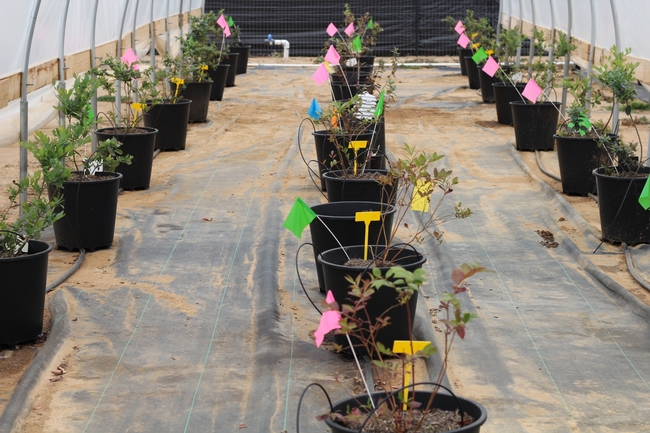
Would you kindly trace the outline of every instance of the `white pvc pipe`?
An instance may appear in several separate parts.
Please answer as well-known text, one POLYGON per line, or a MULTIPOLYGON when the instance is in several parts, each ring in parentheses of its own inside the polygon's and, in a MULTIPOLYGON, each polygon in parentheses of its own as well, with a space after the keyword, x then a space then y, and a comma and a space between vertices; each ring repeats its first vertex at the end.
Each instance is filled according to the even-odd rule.
MULTIPOLYGON (((27 91, 29 67, 29 61, 35 25, 41 2, 41 0, 34 0, 34 4, 32 10, 32 14, 29 25, 27 37, 25 44, 25 50, 22 77, 20 108, 20 138, 23 143, 28 140, 28 133, 29 115, 28 108, 27 91)), ((28 169, 28 156, 26 147, 20 146, 19 176, 21 181, 26 178, 28 169)), ((19 214, 22 215, 22 204, 27 201, 27 191, 23 191, 20 195, 20 201, 19 214)))
MULTIPOLYGON (((59 53, 59 86, 65 89, 65 38, 67 18, 70 0, 66 0, 63 12, 61 16, 60 25, 59 53)), ((59 111, 59 126, 65 126, 65 114, 61 111, 59 111)))
POLYGON ((290 44, 288 40, 271 40, 268 44, 278 46, 282 45, 284 49, 283 54, 283 58, 285 61, 289 59, 289 54, 290 44))

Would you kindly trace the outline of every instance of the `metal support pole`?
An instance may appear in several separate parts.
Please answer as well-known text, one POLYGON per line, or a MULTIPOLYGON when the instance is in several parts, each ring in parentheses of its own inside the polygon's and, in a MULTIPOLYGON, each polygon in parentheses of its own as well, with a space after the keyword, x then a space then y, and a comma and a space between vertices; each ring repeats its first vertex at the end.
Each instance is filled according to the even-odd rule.
MULTIPOLYGON (((136 0, 135 8, 133 16, 133 27, 131 39, 131 44, 133 52, 137 55, 136 42, 137 19, 138 10, 139 6, 139 0, 136 0)), ((128 95, 133 97, 133 102, 138 102, 138 97, 136 92, 132 95, 128 95)), ((137 90, 138 83, 137 80, 133 83, 136 90, 137 90)))
POLYGON ((415 21, 414 25, 415 47, 415 53, 416 57, 419 57, 419 47, 420 43, 419 39, 420 37, 419 33, 420 27, 420 2, 419 0, 415 0, 415 14, 414 21, 415 21))
MULTIPOLYGON (((65 76, 65 38, 67 18, 70 0, 66 0, 63 12, 61 16, 60 27, 59 52, 59 87, 66 89, 65 76)), ((65 126, 65 114, 61 111, 59 111, 59 126, 65 126)))
MULTIPOLYGON (((117 55, 119 58, 122 54, 122 39, 123 33, 126 14, 128 8, 129 0, 126 0, 120 22, 118 37, 117 46, 117 55)), ((118 124, 121 120, 121 84, 119 80, 116 80, 115 83, 116 93, 115 97, 116 111, 116 117, 118 124)))
POLYGON ((180 33, 180 37, 182 40, 183 34, 183 0, 181 0, 180 3, 179 25, 180 33))
MULTIPOLYGON (((614 27, 615 35, 616 50, 619 52, 622 50, 619 27, 618 22, 618 18, 616 6, 614 0, 610 0, 610 2, 614 27)), ((620 109, 619 102, 615 100, 614 102, 612 120, 613 124, 611 129, 616 133, 618 132, 619 114, 620 109)))
POLYGON ((528 69, 529 77, 532 79, 533 64, 535 52, 535 30, 536 26, 535 21, 535 10, 534 6, 535 0, 531 0, 532 27, 531 32, 531 39, 529 57, 529 65, 528 69))
POLYGON ((554 61, 554 55, 555 33, 555 25, 553 4, 553 0, 549 0, 551 17, 551 29, 550 38, 551 42, 549 50, 549 60, 550 64, 553 69, 553 71, 549 70, 547 78, 547 87, 552 87, 553 72, 554 72, 555 68, 554 61))
MULTIPOLYGON (((22 143, 28 141, 28 114, 27 85, 29 69, 29 60, 35 25, 41 2, 41 0, 34 0, 34 3, 28 29, 27 39, 25 41, 25 49, 21 88, 20 111, 20 139, 22 143)), ((21 180, 26 179, 28 168, 28 158, 27 149, 20 145, 20 151, 19 174, 21 180)), ((20 205, 19 214, 22 215, 22 204, 27 201, 27 191, 20 194, 20 205)))
POLYGON ((496 47, 500 46, 499 45, 501 29, 501 21, 503 10, 503 1, 505 0, 500 0, 499 3, 499 8, 497 21, 496 26, 496 47))
POLYGON ((156 48, 155 44, 156 40, 155 28, 154 17, 154 0, 151 0, 150 4, 151 4, 150 10, 151 14, 150 33, 151 37, 150 48, 150 63, 151 71, 150 76, 153 83, 155 80, 156 58, 156 48))
MULTIPOLYGON (((571 44, 572 33, 571 35, 572 25, 572 0, 567 0, 568 12, 568 17, 567 38, 571 44)), ((566 107, 567 91, 566 86, 563 85, 561 105, 561 113, 563 117, 566 111, 566 107)), ((568 52, 565 56, 565 61, 564 65, 563 78, 566 79, 569 74, 570 59, 570 55, 568 52)))
MULTIPOLYGON (((521 41, 521 38, 523 26, 522 21, 523 23, 523 17, 522 0, 519 0, 519 32, 519 36, 521 41)), ((517 67, 519 67, 521 62, 521 43, 517 48, 516 54, 516 58, 515 63, 517 67)))
POLYGON ((170 26, 170 0, 167 0, 167 5, 166 12, 167 10, 166 23, 166 45, 167 55, 171 56, 170 49, 171 51, 171 44, 170 37, 171 39, 170 26))
MULTIPOLYGON (((99 0, 95 0, 93 8, 93 12, 91 24, 90 44, 91 62, 91 68, 96 68, 96 24, 98 8, 99 0)), ((98 112, 97 105, 97 91, 95 91, 92 97, 91 101, 91 105, 93 112, 96 115, 98 112)), ((97 139, 94 133, 91 144, 92 153, 97 149, 97 139)))
POLYGON ((593 66, 595 51, 596 25, 596 13, 595 0, 590 0, 591 16, 591 32, 590 49, 589 53, 588 62, 587 72, 589 79, 589 89, 587 92, 586 97, 587 101, 586 106, 586 111, 590 113, 591 106, 590 101, 592 94, 593 77, 592 76, 593 70, 593 66))

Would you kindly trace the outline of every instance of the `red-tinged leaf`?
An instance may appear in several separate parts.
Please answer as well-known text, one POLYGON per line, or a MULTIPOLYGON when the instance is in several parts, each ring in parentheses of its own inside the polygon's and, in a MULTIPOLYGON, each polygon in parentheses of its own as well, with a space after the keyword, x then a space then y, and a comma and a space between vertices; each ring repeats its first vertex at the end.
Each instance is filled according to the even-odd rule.
POLYGON ((463 280, 464 280, 465 276, 465 272, 460 268, 454 268, 452 272, 451 277, 456 286, 460 285, 463 280))
POLYGON ((458 336, 462 339, 464 339, 465 335, 465 328, 462 326, 458 326, 455 328, 458 336))
POLYGON ((415 401, 411 401, 410 403, 409 401, 409 406, 414 409, 417 409, 422 406, 420 402, 415 401))
POLYGON ((350 413, 353 415, 361 415, 362 413, 360 409, 358 408, 353 408, 350 413))
POLYGON ((315 417, 319 421, 325 421, 330 418, 330 415, 326 413, 327 414, 323 414, 315 417))
POLYGON ((203 218, 202 219, 202 220, 207 221, 211 221, 214 219, 211 217, 209 218, 205 217, 203 218))

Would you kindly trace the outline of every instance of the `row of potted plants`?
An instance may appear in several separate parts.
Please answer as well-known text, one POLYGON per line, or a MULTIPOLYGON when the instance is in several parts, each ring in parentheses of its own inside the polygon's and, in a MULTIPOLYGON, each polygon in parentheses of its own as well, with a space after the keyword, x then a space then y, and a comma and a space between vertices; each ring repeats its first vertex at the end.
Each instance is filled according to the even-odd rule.
POLYGON ((191 100, 184 96, 191 92, 193 83, 209 82, 206 63, 217 66, 222 55, 230 49, 225 42, 227 32, 240 43, 238 27, 222 15, 219 19, 211 12, 199 18, 192 17, 191 31, 181 42, 182 54, 175 58, 165 56, 163 69, 157 71, 145 70, 131 49, 119 58, 107 55, 98 67, 81 76, 76 76, 70 89, 60 86, 56 87, 57 108, 66 118, 50 135, 38 130, 31 141, 21 143, 39 163, 40 169, 10 187, 8 191, 10 204, 0 215, 0 270, 4 281, 0 297, 0 344, 10 344, 34 339, 42 332, 48 255, 52 247, 38 240, 43 230, 53 225, 56 245, 62 249, 91 251, 110 247, 113 241, 119 189, 134 190, 150 188, 154 150, 177 150, 185 148, 188 122, 206 120, 210 92, 208 88, 204 104, 198 95, 191 100), (105 92, 104 98, 111 101, 113 107, 95 114, 89 102, 100 88, 105 92), (199 106, 202 112, 199 118, 190 118, 191 108, 199 106), (221 38, 221 48, 208 38, 209 33, 221 38), (101 119, 105 119, 111 126, 96 129, 101 119), (20 196, 28 198, 20 202, 20 196))
MULTIPOLYGON (((478 19, 468 10, 463 24, 476 61, 476 52, 484 47, 494 48, 506 60, 500 64, 493 85, 498 123, 514 125, 516 147, 520 150, 557 150, 563 193, 575 195, 598 195, 600 211, 602 240, 632 244, 650 242, 650 222, 639 200, 648 177, 638 129, 632 115, 632 104, 636 96, 635 86, 635 70, 638 64, 627 60, 631 50, 612 47, 599 66, 595 66, 593 75, 589 77, 577 72, 562 82, 573 100, 560 120, 560 103, 550 98, 557 86, 558 67, 548 53, 552 53, 559 58, 569 55, 577 46, 560 31, 547 40, 542 30, 534 29, 531 47, 534 51, 533 62, 522 61, 518 66, 512 65, 512 58, 521 47, 524 38, 517 28, 501 30, 499 46, 494 42, 493 33, 484 19, 478 19), (633 126, 634 140, 625 142, 619 131, 619 124, 612 124, 611 113, 607 122, 591 122, 590 111, 601 102, 601 91, 592 87, 592 82, 597 82, 611 92, 614 103, 623 107, 629 124, 633 126)), ((488 76, 483 65, 478 61, 479 77, 488 76)), ((446 22, 453 25, 454 19, 449 17, 446 22)))
MULTIPOLYGON (((297 199, 284 225, 300 237, 303 229, 309 226, 320 293, 327 294, 324 311, 316 308, 322 315, 321 324, 315 335, 318 346, 327 332, 334 331, 334 346, 338 352, 371 356, 376 374, 413 365, 415 360, 432 354, 435 350, 431 343, 416 343, 413 331, 420 286, 424 280, 423 266, 427 258, 417 243, 431 237, 441 243, 440 224, 452 218, 466 218, 472 213, 460 203, 448 204, 449 194, 459 183, 452 171, 436 166, 444 156, 417 149, 406 144, 399 151, 401 159, 388 161, 385 139, 385 115, 394 96, 397 62, 395 56, 389 69, 382 63, 375 67, 371 49, 382 27, 367 13, 357 19, 346 4, 342 28, 330 23, 323 57, 318 60, 328 72, 333 101, 323 109, 314 100, 308 113, 314 126, 317 171, 311 168, 312 161, 305 161, 316 186, 327 199, 326 203, 310 206, 297 199), (401 350, 400 342, 410 349, 401 350)), ((367 393, 333 404, 321 418, 333 432, 351 432, 462 431, 479 428, 486 420, 485 410, 479 404, 461 398, 459 418, 455 399, 439 392, 439 385, 434 385, 434 391, 423 391, 405 383, 406 388, 389 383, 376 394, 366 387, 367 393), (428 414, 439 411, 449 414, 452 419, 445 430, 433 430, 428 414)), ((462 292, 463 280, 483 268, 465 266, 457 270, 454 292, 444 299, 442 307, 449 313, 446 332, 463 337, 470 316, 462 311, 457 295, 462 292)), ((318 72, 312 77, 320 84, 324 83, 318 72)), ((439 383, 444 379, 444 370, 437 379, 439 383)))

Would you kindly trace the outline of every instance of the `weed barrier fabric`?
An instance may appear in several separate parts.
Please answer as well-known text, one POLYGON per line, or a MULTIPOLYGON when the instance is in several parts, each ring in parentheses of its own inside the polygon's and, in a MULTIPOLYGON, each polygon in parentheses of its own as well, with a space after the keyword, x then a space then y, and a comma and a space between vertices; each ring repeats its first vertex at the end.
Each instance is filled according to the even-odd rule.
MULTIPOLYGON (((191 125, 185 152, 164 152, 156 157, 150 190, 121 194, 114 248, 90 253, 77 273, 62 285, 69 303, 72 334, 65 359, 69 366, 64 380, 42 387, 21 433, 36 431, 101 433, 169 431, 190 432, 295 431, 296 410, 301 392, 312 381, 324 385, 334 402, 360 390, 346 391, 358 374, 351 360, 333 352, 330 342, 317 349, 312 338, 320 317, 302 293, 295 270, 297 247, 310 240, 308 229, 299 240, 281 226, 297 195, 311 206, 325 201, 311 181, 297 148, 297 129, 312 100, 329 101, 329 89, 314 85, 307 68, 251 68, 219 103, 211 102, 207 125, 191 125)), ((450 288, 450 271, 461 262, 478 262, 494 271, 473 277, 462 303, 479 317, 470 323, 465 341, 455 342, 449 379, 458 393, 482 403, 488 411, 487 431, 644 431, 650 429, 647 401, 650 366, 646 361, 650 347, 648 322, 581 268, 563 240, 557 248, 543 248, 536 230, 556 230, 547 222, 571 217, 517 166, 511 154, 512 128, 498 126, 493 106, 467 105, 481 97, 461 86, 467 80, 440 70, 399 70, 399 102, 388 108, 386 118, 388 152, 399 157, 402 142, 446 155, 439 166, 452 169, 461 180, 451 196, 475 212, 471 219, 451 221, 439 227, 445 234, 441 246, 429 239, 421 247, 430 256, 425 266, 428 276, 419 304, 431 314, 431 327, 439 326, 438 299, 450 288)), ((303 402, 300 431, 323 431, 325 426, 314 417, 327 411, 325 396, 312 388, 303 402)), ((318 306, 320 298, 311 247, 304 247, 297 257, 304 284, 318 306)), ((304 130, 301 139, 308 160, 313 158, 309 131, 304 130)), ((422 215, 411 214, 410 223, 422 215)))

